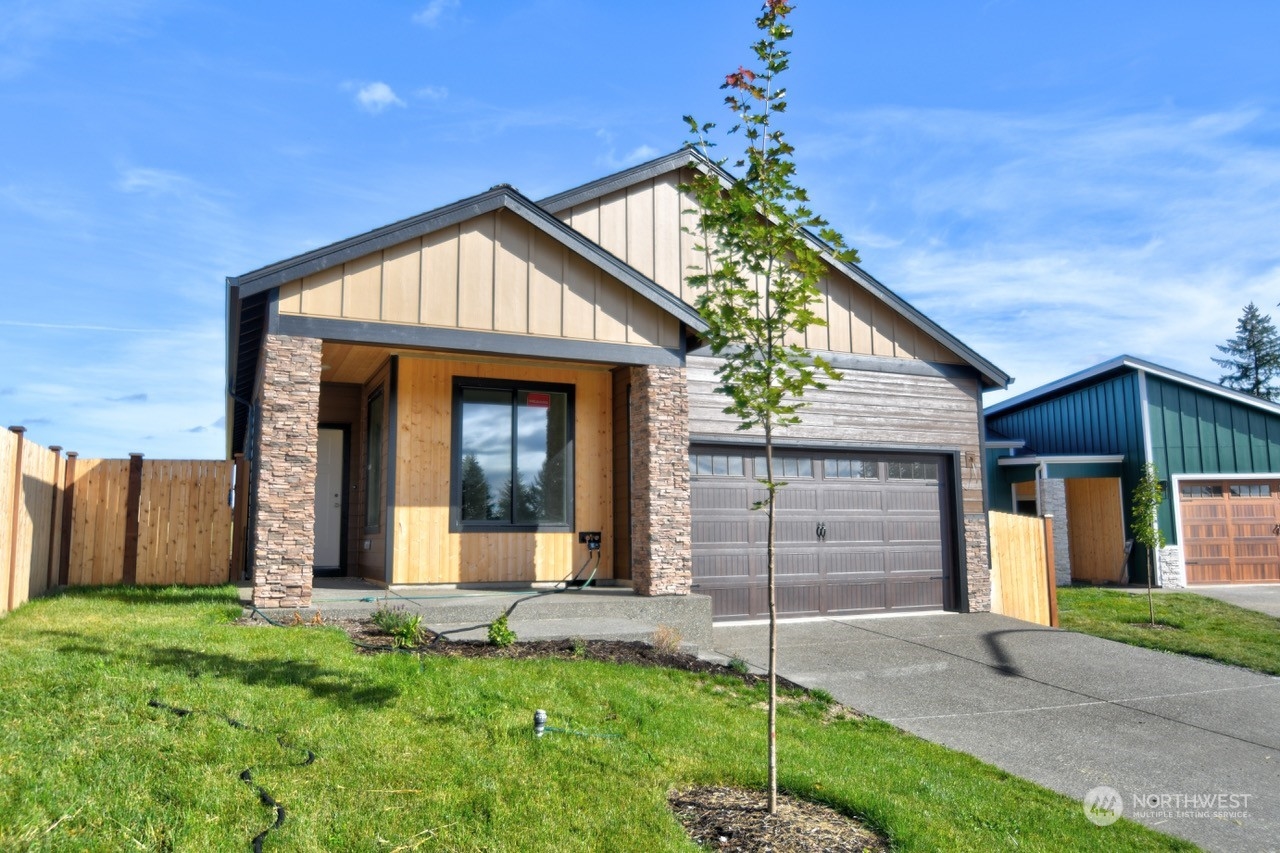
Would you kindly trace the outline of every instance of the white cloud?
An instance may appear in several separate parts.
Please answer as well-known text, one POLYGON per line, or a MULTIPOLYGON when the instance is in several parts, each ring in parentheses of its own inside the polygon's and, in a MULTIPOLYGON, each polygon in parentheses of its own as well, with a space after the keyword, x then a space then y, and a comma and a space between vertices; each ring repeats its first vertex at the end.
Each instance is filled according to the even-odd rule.
POLYGON ((620 156, 617 154, 614 133, 602 128, 596 131, 596 137, 603 141, 608 149, 596 159, 597 164, 606 168, 615 170, 625 168, 655 157, 660 153, 657 149, 644 143, 633 148, 628 152, 620 156))
POLYGON ((405 107, 406 103, 398 97, 389 85, 380 81, 365 85, 356 91, 356 101, 364 110, 376 115, 391 106, 405 107))
POLYGON ((459 6, 459 0, 431 0, 424 8, 412 16, 413 22, 432 28, 438 26, 446 14, 459 6))

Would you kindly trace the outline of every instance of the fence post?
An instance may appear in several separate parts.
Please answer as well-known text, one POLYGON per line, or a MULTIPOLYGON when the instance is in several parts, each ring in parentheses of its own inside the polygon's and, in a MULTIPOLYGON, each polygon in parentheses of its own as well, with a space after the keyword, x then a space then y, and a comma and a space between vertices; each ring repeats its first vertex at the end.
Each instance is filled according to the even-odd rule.
POLYGON ((9 426, 10 431, 17 435, 12 492, 13 497, 9 553, 7 557, 9 567, 6 612, 11 612, 14 606, 19 524, 22 505, 22 479, 24 439, 25 426, 9 426))
POLYGON ((125 533, 123 563, 123 584, 136 584, 138 552, 140 503, 141 494, 143 453, 130 453, 126 499, 125 533))
POLYGON ((63 473, 63 508, 59 557, 58 586, 69 586, 69 569, 73 526, 76 467, 77 452, 71 451, 66 454, 66 463, 63 473))
POLYGON ((59 474, 62 463, 61 446, 53 445, 47 449, 55 455, 54 468, 52 476, 51 503, 50 509, 47 578, 47 587, 51 588, 55 585, 57 569, 59 561, 56 549, 59 538, 59 512, 62 502, 62 484, 59 474))
POLYGON ((1053 525, 1053 514, 1045 514, 1043 518, 1045 537, 1045 559, 1047 583, 1048 610, 1050 627, 1059 627, 1058 611, 1056 593, 1056 572, 1054 560, 1053 525))

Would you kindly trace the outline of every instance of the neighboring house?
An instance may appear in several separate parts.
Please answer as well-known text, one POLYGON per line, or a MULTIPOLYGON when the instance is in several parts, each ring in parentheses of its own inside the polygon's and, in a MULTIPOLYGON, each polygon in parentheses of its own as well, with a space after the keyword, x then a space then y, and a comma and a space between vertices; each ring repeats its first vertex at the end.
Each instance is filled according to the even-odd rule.
MULTIPOLYGON (((599 578, 645 595, 707 593, 718 619, 765 614, 762 513, 754 512, 761 439, 729 420, 699 334, 705 329, 684 278, 703 260, 686 228, 697 223, 677 185, 714 166, 689 148, 536 203, 505 186, 229 280, 229 450, 252 460, 249 559, 259 607, 307 604, 313 573, 348 574, 388 584, 530 584, 563 581, 588 557, 581 533, 603 533, 599 578)), ((1008 384, 1007 376, 855 266, 839 263, 829 255, 819 311, 828 326, 811 329, 806 343, 843 369, 845 378, 809 395, 803 424, 781 432, 779 457, 788 485, 781 497, 778 564, 780 610, 785 616, 908 609, 988 610, 990 589, 981 446, 981 392, 1008 384)))
POLYGON ((1190 584, 1280 581, 1280 406, 1141 359, 1122 356, 986 408, 989 496, 992 510, 1054 512, 1056 546, 1069 542, 1069 548, 1057 550, 1058 581, 1146 581, 1148 555, 1139 544, 1129 554, 1131 496, 1146 462, 1154 462, 1166 489, 1158 520, 1168 545, 1160 552, 1158 583, 1172 588, 1190 584))

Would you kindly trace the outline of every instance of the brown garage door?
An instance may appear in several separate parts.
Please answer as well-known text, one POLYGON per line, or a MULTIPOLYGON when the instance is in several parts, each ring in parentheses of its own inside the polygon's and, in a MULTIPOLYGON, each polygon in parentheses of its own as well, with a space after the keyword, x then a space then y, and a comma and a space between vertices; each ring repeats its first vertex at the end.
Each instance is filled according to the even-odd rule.
MULTIPOLYGON (((788 484, 779 494, 777 549, 777 585, 780 616, 843 614, 873 611, 942 609, 950 563, 945 506, 947 467, 942 458, 790 451, 776 453, 775 468, 788 484)), ((714 615, 717 619, 767 617, 766 513, 750 508, 767 494, 757 481, 765 467, 756 450, 695 447, 690 456, 692 480, 692 548, 695 591, 712 596, 714 615)))
POLYGON ((1280 480, 1206 480, 1182 481, 1179 487, 1182 543, 1188 583, 1253 583, 1280 580, 1280 484, 1280 480))

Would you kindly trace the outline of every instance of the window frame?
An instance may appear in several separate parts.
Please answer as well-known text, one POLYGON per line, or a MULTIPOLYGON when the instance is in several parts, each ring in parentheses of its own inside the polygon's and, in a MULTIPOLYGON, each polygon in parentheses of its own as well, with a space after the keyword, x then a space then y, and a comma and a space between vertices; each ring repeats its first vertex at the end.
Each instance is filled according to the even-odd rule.
POLYGON ((450 454, 450 486, 449 529, 451 533, 561 532, 575 533, 576 453, 575 430, 576 415, 574 385, 546 382, 454 376, 452 380, 450 454), (462 461, 463 391, 467 389, 507 391, 512 394, 512 475, 519 475, 516 466, 517 395, 522 392, 560 393, 566 396, 565 452, 566 460, 566 521, 529 523, 494 520, 462 520, 462 461))
POLYGON ((368 395, 365 402, 365 421, 364 454, 365 458, 364 485, 363 530, 367 533, 379 533, 383 528, 383 517, 385 513, 383 502, 386 480, 383 462, 386 450, 386 395, 380 385, 368 395), (377 430, 373 429, 375 409, 378 416, 377 430))

